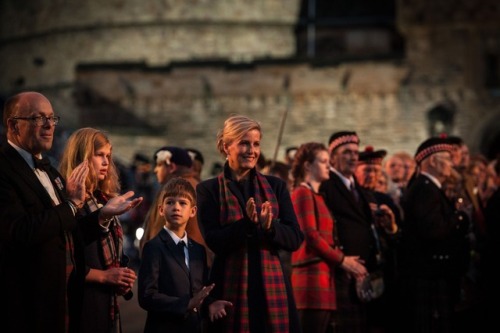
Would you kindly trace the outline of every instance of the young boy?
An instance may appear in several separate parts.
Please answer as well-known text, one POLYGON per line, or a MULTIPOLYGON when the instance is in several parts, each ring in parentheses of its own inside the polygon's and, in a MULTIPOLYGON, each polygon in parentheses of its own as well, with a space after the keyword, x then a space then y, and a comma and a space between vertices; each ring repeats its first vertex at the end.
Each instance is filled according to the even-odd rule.
POLYGON ((226 308, 233 306, 230 302, 206 298, 215 285, 206 286, 207 276, 206 252, 203 246, 190 239, 185 231, 188 220, 196 214, 196 192, 190 183, 184 179, 177 177, 167 182, 164 188, 164 194, 159 209, 159 213, 165 220, 165 226, 155 237, 145 244, 139 274, 138 283, 139 305, 148 312, 144 332, 187 332, 198 333, 202 331, 202 313, 208 312, 210 320, 220 319, 226 315, 226 308))

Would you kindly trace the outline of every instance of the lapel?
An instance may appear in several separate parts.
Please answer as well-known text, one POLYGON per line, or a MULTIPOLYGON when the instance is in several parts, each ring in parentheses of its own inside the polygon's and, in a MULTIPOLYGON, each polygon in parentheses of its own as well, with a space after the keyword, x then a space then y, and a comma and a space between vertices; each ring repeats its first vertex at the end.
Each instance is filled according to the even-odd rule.
POLYGON ((26 162, 16 150, 9 144, 5 142, 4 149, 4 153, 7 158, 7 162, 10 163, 12 171, 20 176, 18 178, 25 182, 26 186, 32 189, 36 193, 37 197, 41 199, 46 206, 52 206, 52 200, 50 196, 43 186, 40 182, 38 178, 33 171, 26 162))
POLYGON ((46 171, 53 186, 55 190, 56 191, 60 201, 63 202, 67 200, 67 196, 64 189, 65 184, 63 179, 61 175, 51 164, 50 166, 47 171, 46 171))
POLYGON ((448 208, 449 211, 449 209, 454 210, 453 204, 447 196, 443 189, 438 187, 433 181, 426 176, 424 175, 420 175, 422 178, 421 182, 425 185, 425 184, 429 184, 427 186, 431 186, 433 190, 440 199, 440 200, 443 204, 443 206, 448 208))
MULTIPOLYGON (((159 235, 161 240, 163 241, 167 249, 170 253, 173 258, 186 274, 189 278, 189 270, 185 263, 184 259, 177 249, 177 246, 172 238, 166 230, 162 228, 159 235)), ((189 250, 190 242, 188 239, 188 252, 189 250)))
MULTIPOLYGON (((347 201, 354 211, 359 211, 360 209, 360 205, 356 200, 354 196, 351 192, 345 185, 342 180, 338 175, 333 172, 330 172, 330 176, 333 181, 334 185, 337 189, 337 191, 341 194, 345 201, 347 201)), ((360 196, 360 200, 364 200, 363 199, 360 192, 358 187, 356 187, 360 196)))
POLYGON ((368 202, 369 202, 365 192, 357 183, 355 179, 355 185, 358 192, 359 198, 359 203, 351 192, 345 185, 339 176, 332 172, 330 172, 330 178, 333 183, 333 187, 337 189, 334 191, 337 192, 342 196, 341 200, 343 200, 340 205, 346 204, 346 205, 350 206, 348 209, 350 213, 357 216, 357 221, 361 221, 363 223, 372 223, 371 212, 368 202))

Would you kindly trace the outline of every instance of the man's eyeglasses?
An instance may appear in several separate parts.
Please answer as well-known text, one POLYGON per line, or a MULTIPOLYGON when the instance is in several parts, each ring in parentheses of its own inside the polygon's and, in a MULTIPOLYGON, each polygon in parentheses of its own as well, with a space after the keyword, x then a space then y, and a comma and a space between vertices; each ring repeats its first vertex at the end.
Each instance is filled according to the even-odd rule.
POLYGON ((52 116, 48 117, 44 116, 33 116, 31 117, 13 117, 12 119, 16 120, 20 119, 21 120, 27 120, 31 121, 34 125, 39 126, 43 126, 47 124, 48 121, 51 125, 57 125, 61 117, 57 116, 52 116))

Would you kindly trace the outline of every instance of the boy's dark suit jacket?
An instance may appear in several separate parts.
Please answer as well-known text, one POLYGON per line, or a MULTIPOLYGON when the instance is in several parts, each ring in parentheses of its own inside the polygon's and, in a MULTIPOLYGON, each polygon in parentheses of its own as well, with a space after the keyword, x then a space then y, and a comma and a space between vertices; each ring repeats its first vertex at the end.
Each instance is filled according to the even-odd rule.
MULTIPOLYGON (((66 262, 65 231, 73 232, 74 247, 77 272, 72 277, 68 290, 72 313, 78 313, 81 301, 84 279, 83 247, 81 243, 80 231, 77 227, 77 222, 69 205, 64 203, 54 207, 49 195, 27 163, 15 149, 5 141, 0 148, 0 284, 3 288, 0 304, 3 309, 0 313, 1 332, 64 332, 65 322, 66 262)), ((93 214, 81 225, 93 233, 98 232, 97 214, 93 214), (93 218, 94 224, 88 221, 93 218)), ((60 185, 64 186, 63 177, 52 167, 47 171, 52 179, 59 178, 60 185)), ((59 190, 58 186, 54 186, 60 197, 64 198, 64 190, 59 190)))
POLYGON ((185 264, 184 260, 175 243, 166 230, 162 228, 158 235, 146 243, 144 247, 138 281, 138 296, 140 306, 148 312, 144 332, 148 333, 153 332, 201 332, 201 317, 200 312, 186 311, 190 298, 206 284, 208 277, 205 248, 191 239, 188 240, 189 262, 189 270, 185 264))

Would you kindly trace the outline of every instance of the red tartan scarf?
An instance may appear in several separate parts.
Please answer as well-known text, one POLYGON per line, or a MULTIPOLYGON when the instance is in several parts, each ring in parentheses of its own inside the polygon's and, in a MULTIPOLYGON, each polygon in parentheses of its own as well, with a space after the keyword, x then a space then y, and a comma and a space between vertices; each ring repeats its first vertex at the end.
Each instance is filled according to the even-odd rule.
MULTIPOLYGON (((114 267, 121 267, 121 262, 123 250, 123 230, 119 220, 115 217, 110 223, 109 228, 109 232, 102 232, 100 238, 101 247, 100 245, 101 254, 105 268, 108 269, 114 267)), ((88 214, 100 208, 108 202, 109 198, 100 191, 95 191, 92 196, 86 202, 84 208, 88 214)), ((115 322, 114 325, 119 325, 119 307, 116 294, 112 292, 109 312, 111 322, 115 322)))
MULTIPOLYGON (((236 332, 245 333, 249 332, 248 283, 248 254, 245 242, 240 249, 230 254, 226 259, 223 292, 223 298, 232 302, 234 307, 233 315, 228 317, 228 325, 226 329, 230 332, 236 332)), ((274 333, 289 333, 289 326, 288 303, 284 278, 278 256, 272 253, 269 245, 263 242, 260 248, 260 252, 263 283, 267 303, 268 319, 267 325, 274 333)), ((228 184, 232 180, 226 179, 223 172, 219 175, 220 221, 221 225, 229 224, 246 217, 246 211, 240 205, 237 198, 230 190, 228 184)), ((271 203, 274 218, 279 216, 279 209, 276 197, 266 178, 257 172, 253 178, 255 204, 259 209, 266 200, 271 203)))

